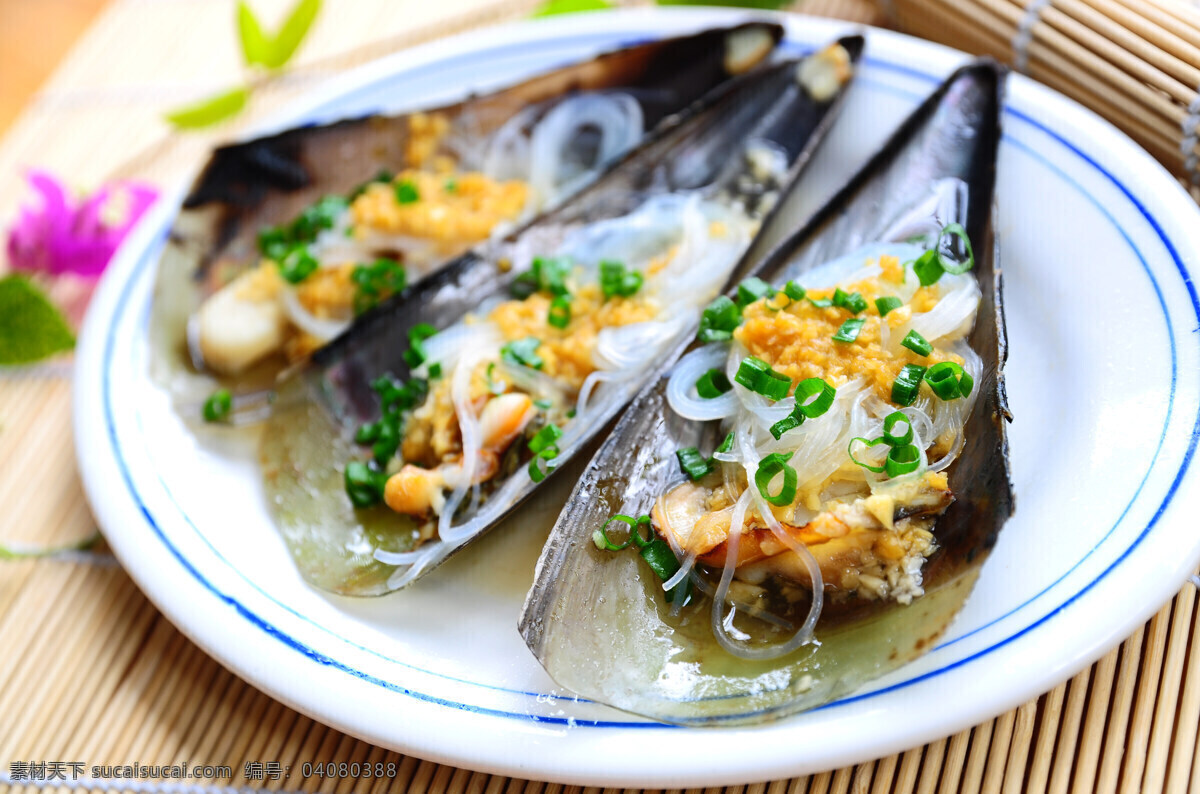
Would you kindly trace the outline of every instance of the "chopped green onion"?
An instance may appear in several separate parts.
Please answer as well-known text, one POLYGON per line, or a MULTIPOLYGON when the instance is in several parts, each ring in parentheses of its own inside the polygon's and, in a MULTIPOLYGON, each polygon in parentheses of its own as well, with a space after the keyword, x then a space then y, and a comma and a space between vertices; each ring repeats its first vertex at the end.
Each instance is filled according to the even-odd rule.
POLYGON ((813 306, 817 308, 830 308, 833 304, 833 300, 830 298, 815 298, 809 297, 808 299, 813 306))
POLYGON ((294 248, 287 253, 279 264, 279 271, 282 277, 291 284, 298 284, 306 279, 319 268, 318 262, 311 254, 306 246, 301 245, 294 248))
POLYGON ((344 484, 346 492, 352 503, 357 508, 368 508, 378 503, 382 500, 387 478, 386 472, 373 469, 366 464, 359 461, 347 463, 344 473, 344 484))
POLYGON ((733 448, 735 437, 733 432, 727 434, 726 438, 722 443, 715 451, 719 453, 727 453, 733 448))
MULTIPOLYGON (((670 546, 660 538, 656 538, 641 548, 640 554, 657 576, 665 582, 672 578, 679 570, 680 564, 670 546)), ((683 599, 687 599, 691 592, 691 579, 686 579, 666 594, 669 601, 674 602, 676 594, 679 588, 684 588, 683 599)))
POLYGON ((569 291, 566 282, 574 266, 572 260, 567 257, 534 257, 529 270, 521 274, 514 280, 511 290, 515 297, 525 298, 537 291, 545 291, 556 297, 568 295, 569 291))
POLYGON ((696 447, 688 447, 677 450, 676 454, 682 470, 693 481, 702 478, 710 472, 711 468, 708 460, 701 455, 696 447))
POLYGON ((435 379, 440 378, 442 374, 442 366, 440 362, 433 362, 428 369, 429 379, 435 379))
POLYGON ((845 343, 853 343, 857 338, 866 321, 866 318, 852 318, 844 321, 838 330, 832 337, 833 341, 845 343))
POLYGON ((734 380, 748 389, 776 401, 786 397, 791 386, 791 380, 787 376, 777 372, 764 361, 755 357, 749 356, 741 362, 735 376, 734 380))
POLYGON ((893 402, 902 406, 909 406, 914 403, 918 394, 920 384, 926 373, 926 368, 922 366, 913 364, 906 364, 893 383, 891 397, 893 402))
POLYGON ((883 426, 883 439, 890 446, 902 446, 912 443, 914 432, 910 418, 900 411, 891 412, 885 419, 883 426), (895 434, 895 427, 902 422, 905 426, 905 432, 901 435, 895 434))
POLYGON ((696 382, 696 387, 699 397, 706 399, 712 399, 720 396, 731 390, 732 386, 725 374, 721 370, 714 368, 704 373, 696 382))
POLYGON ((204 421, 211 423, 225 421, 231 412, 232 408, 232 396, 229 389, 222 388, 213 392, 206 400, 203 406, 203 415, 204 421))
POLYGON ((369 265, 364 264, 356 265, 350 277, 357 287, 354 302, 355 315, 361 314, 377 305, 379 301, 406 288, 406 272, 402 265, 390 259, 381 258, 369 265))
POLYGON ((532 336, 512 341, 501 347, 501 356, 504 361, 517 366, 525 366, 535 369, 541 369, 544 363, 536 351, 541 344, 540 340, 532 336))
POLYGON ((756 276, 743 280, 738 286, 736 304, 743 309, 750 304, 764 297, 771 297, 774 293, 774 289, 767 283, 756 276))
POLYGON ((549 307, 547 322, 552 326, 561 329, 565 329, 569 325, 571 317, 571 305, 570 298, 564 295, 554 298, 549 307))
POLYGON ((921 356, 928 356, 933 350, 932 346, 921 334, 914 330, 910 330, 901 343, 902 346, 921 356))
POLYGON ((635 543, 635 539, 645 541, 638 546, 648 545, 652 541, 643 539, 640 534, 639 529, 643 524, 649 525, 651 521, 650 516, 644 515, 637 518, 622 514, 618 514, 611 517, 598 529, 593 534, 593 541, 600 550, 620 551, 635 543), (629 528, 629 535, 621 545, 614 544, 608 536, 607 529, 614 521, 626 524, 629 528))
POLYGON ((452 178, 447 178, 443 184, 443 190, 447 193, 456 193, 458 188, 458 184, 456 180, 452 178))
POLYGON ((835 289, 834 295, 832 299, 832 304, 840 308, 844 308, 848 310, 853 314, 857 314, 863 311, 867 308, 867 302, 859 292, 847 293, 839 287, 835 289))
POLYGON ((553 445, 563 435, 563 431, 553 423, 549 423, 540 429, 529 441, 528 448, 536 454, 553 445))
POLYGON ((732 339, 732 333, 742 321, 740 309, 730 298, 722 295, 713 300, 703 312, 697 337, 699 341, 707 343, 732 339))
POLYGON ((575 408, 571 408, 566 412, 566 416, 569 420, 576 416, 577 412, 575 408))
POLYGON ((964 227, 958 223, 952 223, 944 227, 939 235, 936 248, 938 263, 945 272, 955 275, 965 273, 974 266, 974 255, 971 243, 964 227), (942 254, 942 243, 947 237, 951 238, 951 244, 956 236, 961 241, 966 251, 966 258, 960 262, 948 259, 942 254))
POLYGON ((397 380, 389 373, 372 382, 371 387, 380 396, 381 406, 384 412, 403 411, 414 407, 423 400, 427 392, 427 383, 423 380, 415 378, 406 383, 397 380))
POLYGON ((860 442, 869 448, 886 443, 885 439, 882 437, 871 440, 861 437, 852 438, 847 448, 847 452, 853 463, 863 468, 876 473, 881 473, 885 470, 886 460, 884 465, 874 466, 859 460, 854 454, 853 447, 855 442, 860 442))
POLYGON ((362 445, 366 445, 371 444, 378 439, 381 427, 381 423, 363 423, 357 430, 355 436, 355 443, 362 445))
POLYGON ((538 399, 533 401, 533 405, 540 410, 544 411, 548 411, 552 407, 553 403, 548 399, 538 399))
POLYGON ((408 330, 408 338, 410 342, 410 348, 404 352, 403 357, 410 369, 414 369, 424 362, 426 355, 422 342, 426 339, 437 334, 437 329, 428 323, 419 323, 408 330))
POLYGON ((806 295, 806 290, 793 280, 789 282, 784 286, 783 291, 791 300, 796 301, 802 300, 806 295))
POLYGON ((638 292, 645 280, 640 272, 628 270, 623 262, 604 260, 599 263, 601 289, 606 300, 615 296, 630 297, 638 292))
POLYGON ((921 286, 929 286, 937 282, 944 273, 943 269, 938 260, 938 254, 936 250, 930 249, 925 252, 912 263, 914 272, 918 276, 921 286))
POLYGON ((889 477, 894 477, 914 471, 920 466, 920 452, 916 446, 911 444, 891 447, 885 463, 885 471, 889 477))
POLYGON ((796 406, 796 411, 808 418, 816 418, 826 413, 832 405, 836 396, 836 388, 820 378, 813 377, 803 380, 798 384, 795 392, 796 406))
POLYGON ((894 296, 886 296, 875 299, 875 304, 879 313, 880 317, 885 317, 887 314, 903 305, 903 301, 899 298, 894 296))
POLYGON ((485 373, 485 377, 489 391, 493 394, 498 395, 504 393, 507 387, 506 383, 502 381, 497 382, 494 378, 494 374, 496 366, 495 363, 489 363, 485 373))
POLYGON ((791 504, 796 494, 798 479, 796 471, 787 464, 793 453, 772 453, 761 460, 755 475, 755 483, 760 493, 767 502, 776 506, 785 506, 791 504), (782 473, 783 477, 783 482, 779 492, 773 495, 769 491, 769 486, 773 479, 782 473))
POLYGON ((543 481, 549 473, 553 472, 555 468, 555 464, 548 462, 555 458, 560 453, 557 446, 551 445, 537 452, 530 461, 528 467, 528 473, 531 479, 535 483, 539 483, 543 481), (540 465, 542 461, 546 462, 544 468, 540 465))
POLYGON ((288 231, 280 227, 268 227, 260 230, 257 241, 260 252, 266 257, 280 262, 291 248, 292 244, 291 237, 288 231))
POLYGON ((783 434, 802 425, 805 420, 804 416, 793 410, 789 415, 772 425, 769 430, 773 437, 777 440, 781 438, 783 434))
POLYGON ((832 405, 836 395, 836 389, 821 378, 814 377, 803 380, 797 386, 795 392, 796 405, 788 416, 773 425, 769 428, 773 437, 777 440, 785 433, 802 425, 807 418, 816 418, 826 413, 832 405))
POLYGON ((418 188, 411 180, 405 179, 395 184, 394 193, 396 202, 402 205, 409 204, 417 202, 420 198, 418 188))
POLYGON ((372 448, 373 457, 377 463, 383 466, 395 455, 400 446, 401 438, 398 414, 385 415, 379 426, 379 432, 372 448))
POLYGON ((969 396, 973 387, 973 379, 971 375, 963 370, 961 366, 954 362, 947 361, 933 365, 924 376, 935 394, 943 400, 951 400, 961 397, 969 396))

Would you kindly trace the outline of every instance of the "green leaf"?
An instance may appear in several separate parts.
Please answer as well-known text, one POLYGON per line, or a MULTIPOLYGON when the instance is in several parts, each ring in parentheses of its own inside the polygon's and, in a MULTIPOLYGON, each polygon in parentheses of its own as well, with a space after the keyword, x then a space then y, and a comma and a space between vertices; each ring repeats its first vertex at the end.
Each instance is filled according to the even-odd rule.
POLYGON ((244 87, 239 87, 169 112, 163 117, 173 126, 183 129, 196 129, 213 125, 233 117, 244 108, 250 92, 244 87))
POLYGON ((270 40, 266 57, 262 62, 270 69, 278 69, 285 65, 294 54, 307 34, 321 7, 321 0, 299 0, 292 10, 276 35, 270 40))
POLYGON ((72 349, 75 343, 74 335, 62 314, 36 285, 24 276, 12 275, 0 280, 0 366, 32 363, 72 349))
POLYGON ((696 0, 656 0, 658 5, 694 5, 717 6, 777 10, 785 7, 791 4, 792 0, 710 0, 706 2, 696 2, 696 0))
POLYGON ((101 533, 97 530, 91 535, 79 541, 59 547, 31 548, 14 548, 0 544, 0 560, 7 560, 50 557, 66 552, 91 550, 101 539, 101 533))
POLYGON ((612 8, 612 4, 606 0, 548 0, 531 15, 535 17, 541 17, 580 12, 602 10, 612 8))
POLYGON ((237 7, 237 21, 239 37, 244 58, 247 65, 259 64, 266 65, 270 50, 270 43, 253 11, 244 0, 239 0, 237 7))

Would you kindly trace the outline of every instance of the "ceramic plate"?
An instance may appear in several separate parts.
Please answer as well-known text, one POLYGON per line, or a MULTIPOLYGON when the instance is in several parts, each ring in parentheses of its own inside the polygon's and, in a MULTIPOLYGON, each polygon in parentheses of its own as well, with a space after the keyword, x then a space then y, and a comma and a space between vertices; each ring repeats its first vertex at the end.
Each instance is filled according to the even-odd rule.
MULTIPOLYGON (((557 497, 545 494, 517 530, 488 537, 408 591, 369 601, 332 597, 305 586, 267 516, 251 438, 193 437, 147 374, 147 324, 156 260, 174 209, 162 205, 122 250, 94 301, 79 349, 74 412, 78 457, 94 512, 125 567, 169 618, 214 657, 266 692, 313 717, 370 741, 436 761, 520 777, 583 784, 656 787, 730 784, 788 777, 890 754, 952 733, 1007 710, 1063 681, 1122 640, 1171 596, 1200 561, 1194 455, 1200 411, 1200 310, 1192 274, 1200 263, 1200 212, 1168 174, 1118 131, 1068 100, 1017 76, 1009 86, 998 190, 1011 355, 1008 370, 1016 509, 965 608, 942 641, 924 658, 825 708, 753 729, 684 729, 653 724, 558 691, 519 639, 515 624, 557 497)), ((645 11, 564 17, 483 31, 401 53, 341 80, 270 126, 278 128, 341 116, 444 102, 628 43, 731 22, 745 15, 711 10, 645 11)), ((801 184, 800 203, 817 207, 965 55, 881 30, 869 31, 866 59, 841 119, 801 184)), ((786 48, 801 53, 851 29, 845 23, 789 16, 786 48)))

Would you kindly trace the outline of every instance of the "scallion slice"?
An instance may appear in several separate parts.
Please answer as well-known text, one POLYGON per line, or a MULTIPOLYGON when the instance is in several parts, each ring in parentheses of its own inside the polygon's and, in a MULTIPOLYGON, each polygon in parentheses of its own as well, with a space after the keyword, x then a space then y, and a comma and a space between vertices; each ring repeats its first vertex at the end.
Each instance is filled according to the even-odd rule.
POLYGON ((559 452, 558 447, 554 445, 550 445, 538 451, 530 461, 528 467, 528 473, 531 479, 535 484, 543 481, 549 473, 555 469, 555 465, 549 462, 558 456, 559 452))
POLYGON ((563 295, 553 299, 549 308, 547 321, 549 325, 561 329, 565 329, 569 325, 571 317, 571 308, 570 297, 563 295))
MULTIPOLYGON (((618 514, 609 518, 602 526, 593 533, 593 541, 599 549, 610 551, 620 551, 635 543, 635 538, 642 540, 639 529, 642 524, 649 525, 651 520, 647 514, 637 518, 622 514, 618 514), (612 542, 607 533, 607 529, 614 522, 627 524, 629 534, 624 543, 618 545, 612 542)), ((650 541, 646 539, 645 543, 638 546, 648 545, 650 541)))
POLYGON ((601 289, 606 300, 615 296, 630 297, 638 292, 644 281, 643 275, 639 272, 629 270, 623 262, 604 260, 599 263, 601 289))
POLYGON ((936 395, 943 400, 951 400, 969 396, 973 388, 973 379, 971 375, 963 370, 961 366, 954 362, 946 361, 934 365, 926 372, 924 377, 936 395))
POLYGON ((925 377, 926 367, 913 364, 906 364, 893 383, 891 396, 894 403, 903 406, 910 406, 915 402, 921 381, 925 377))
POLYGON ((777 372, 764 361, 750 355, 740 363, 734 379, 749 390, 767 397, 776 401, 786 397, 791 386, 791 380, 787 376, 777 372))
POLYGON ((788 282, 784 287, 783 291, 791 300, 796 301, 802 300, 807 295, 805 288, 804 288, 793 280, 788 282))
POLYGON ((802 425, 806 417, 794 411, 789 415, 769 427, 769 431, 776 440, 779 440, 783 434, 802 425))
POLYGON ((807 418, 816 418, 826 413, 832 405, 836 396, 836 388, 822 379, 814 377, 803 380, 798 384, 795 392, 796 406, 796 411, 807 418))
POLYGON ((714 368, 704 373, 696 382, 697 393, 702 399, 714 399, 731 390, 732 385, 722 370, 714 368))
POLYGON ((917 276, 922 286, 929 286, 937 282, 944 272, 938 260, 938 252, 932 249, 926 251, 912 263, 914 272, 917 276))
POLYGON ((932 346, 921 334, 914 330, 910 330, 901 343, 902 346, 921 356, 928 356, 933 350, 932 346))
POLYGON ((755 483, 760 493, 767 502, 776 506, 785 506, 791 504, 795 497, 798 481, 798 476, 795 470, 787 464, 793 453, 772 453, 761 460, 755 475, 755 483), (777 493, 771 494, 769 490, 770 485, 774 478, 780 474, 784 475, 782 485, 777 493))
POLYGON ((319 264, 309 251, 307 246, 301 244, 291 249, 278 264, 280 275, 291 284, 300 284, 319 268, 319 264))
POLYGON ((707 459, 703 457, 695 447, 688 447, 677 450, 676 454, 682 471, 692 480, 697 480, 708 474, 710 470, 710 465, 707 459))
POLYGON ((909 418, 902 411, 896 411, 891 413, 885 418, 883 426, 883 439, 890 446, 903 446, 911 443, 914 436, 914 431, 909 418), (897 435, 895 431, 896 426, 904 422, 905 430, 903 434, 897 435))
POLYGON ((764 297, 768 297, 774 295, 774 290, 768 283, 757 277, 751 277, 738 284, 736 304, 743 309, 750 304, 764 297))
POLYGON ((887 314, 903 305, 903 301, 899 298, 894 296, 886 296, 875 299, 875 304, 880 316, 884 318, 887 314))
POLYGON ((544 366, 544 362, 536 352, 542 341, 532 336, 506 343, 501 349, 501 357, 504 361, 514 365, 540 369, 544 366))
POLYGON ((722 443, 715 451, 719 453, 726 453, 731 451, 735 438, 734 433, 730 432, 722 443))
POLYGON ((408 330, 408 336, 410 343, 410 348, 404 352, 403 357, 410 369, 414 369, 425 361, 426 355, 422 344, 424 340, 438 333, 437 329, 428 323, 419 323, 408 330))
POLYGON ((845 308, 853 314, 858 314, 867 308, 867 302, 859 292, 847 293, 839 287, 835 289, 834 295, 832 299, 832 304, 840 308, 845 308))
POLYGON ((410 180, 406 179, 395 184, 394 191, 395 200, 399 204, 403 205, 417 202, 420 198, 419 191, 415 183, 410 180))
POLYGON ((205 401, 202 410, 204 421, 211 423, 226 421, 232 410, 232 396, 229 389, 221 388, 213 392, 205 401))
POLYGON ((884 465, 873 466, 858 459, 855 455, 853 449, 855 442, 860 442, 865 446, 869 448, 886 443, 886 440, 882 437, 871 440, 861 437, 852 438, 847 448, 847 452, 853 463, 863 468, 876 473, 881 473, 885 470, 886 460, 884 465))
POLYGON ((832 306, 833 302, 831 298, 815 298, 809 297, 808 299, 813 306, 817 308, 828 308, 832 306))
POLYGON ((866 322, 866 318, 850 318, 843 322, 839 329, 832 337, 833 341, 844 343, 854 343, 866 322))
POLYGON ((705 343, 728 340, 732 338, 732 333, 742 321, 741 313, 738 307, 730 298, 722 295, 713 300, 703 312, 699 330, 697 336, 698 340, 705 343))
POLYGON ((382 499, 387 476, 385 472, 370 468, 367 464, 360 461, 355 461, 347 464, 344 471, 344 487, 354 507, 359 508, 367 508, 379 503, 382 499))
POLYGON ((889 477, 894 477, 914 471, 920 466, 920 450, 912 443, 904 445, 891 447, 885 463, 884 469, 889 477))
POLYGON ((935 250, 937 254, 938 263, 945 272, 955 275, 965 273, 973 267, 974 263, 973 249, 965 229, 960 223, 951 223, 941 230, 935 250), (965 249, 966 257, 961 262, 950 259, 942 254, 943 242, 946 238, 951 238, 951 245, 954 238, 958 238, 965 249))
POLYGON ((536 454, 551 446, 563 435, 563 431, 553 423, 549 423, 540 429, 531 439, 528 444, 528 448, 536 454))

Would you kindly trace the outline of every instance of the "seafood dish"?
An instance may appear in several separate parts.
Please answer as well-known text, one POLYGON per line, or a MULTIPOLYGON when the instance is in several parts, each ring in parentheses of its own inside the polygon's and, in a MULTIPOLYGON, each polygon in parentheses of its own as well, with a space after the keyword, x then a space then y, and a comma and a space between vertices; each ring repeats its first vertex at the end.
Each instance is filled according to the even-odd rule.
POLYGON ((746 266, 748 253, 830 123, 862 49, 862 38, 848 36, 807 57, 765 64, 725 83, 648 139, 579 194, 504 237, 493 238, 426 278, 402 296, 361 316, 351 329, 315 354, 310 365, 281 385, 263 436, 262 460, 268 504, 301 572, 312 585, 343 594, 374 595, 405 587, 487 532, 582 452, 641 388, 672 364, 695 333, 704 307, 746 266))
POLYGON ((298 129, 217 149, 195 184, 173 228, 161 261, 152 321, 156 347, 151 374, 172 391, 186 417, 199 419, 199 403, 221 386, 232 392, 222 409, 244 419, 261 416, 266 392, 279 376, 344 331, 359 316, 478 243, 507 233, 581 189, 637 144, 646 131, 681 112, 714 87, 761 62, 772 52, 782 33, 774 24, 751 23, 628 47, 542 75, 512 87, 452 105, 395 116, 375 116, 298 129))
POLYGON ((637 396, 583 475, 544 549, 519 625, 527 644, 555 681, 578 695, 658 720, 695 725, 758 723, 826 703, 928 650, 958 612, 1013 505, 1008 466, 1003 368, 1007 356, 1000 273, 991 221, 1004 75, 1000 67, 982 61, 958 70, 921 106, 858 175, 795 236, 775 250, 729 293, 708 304, 691 350, 637 396))

